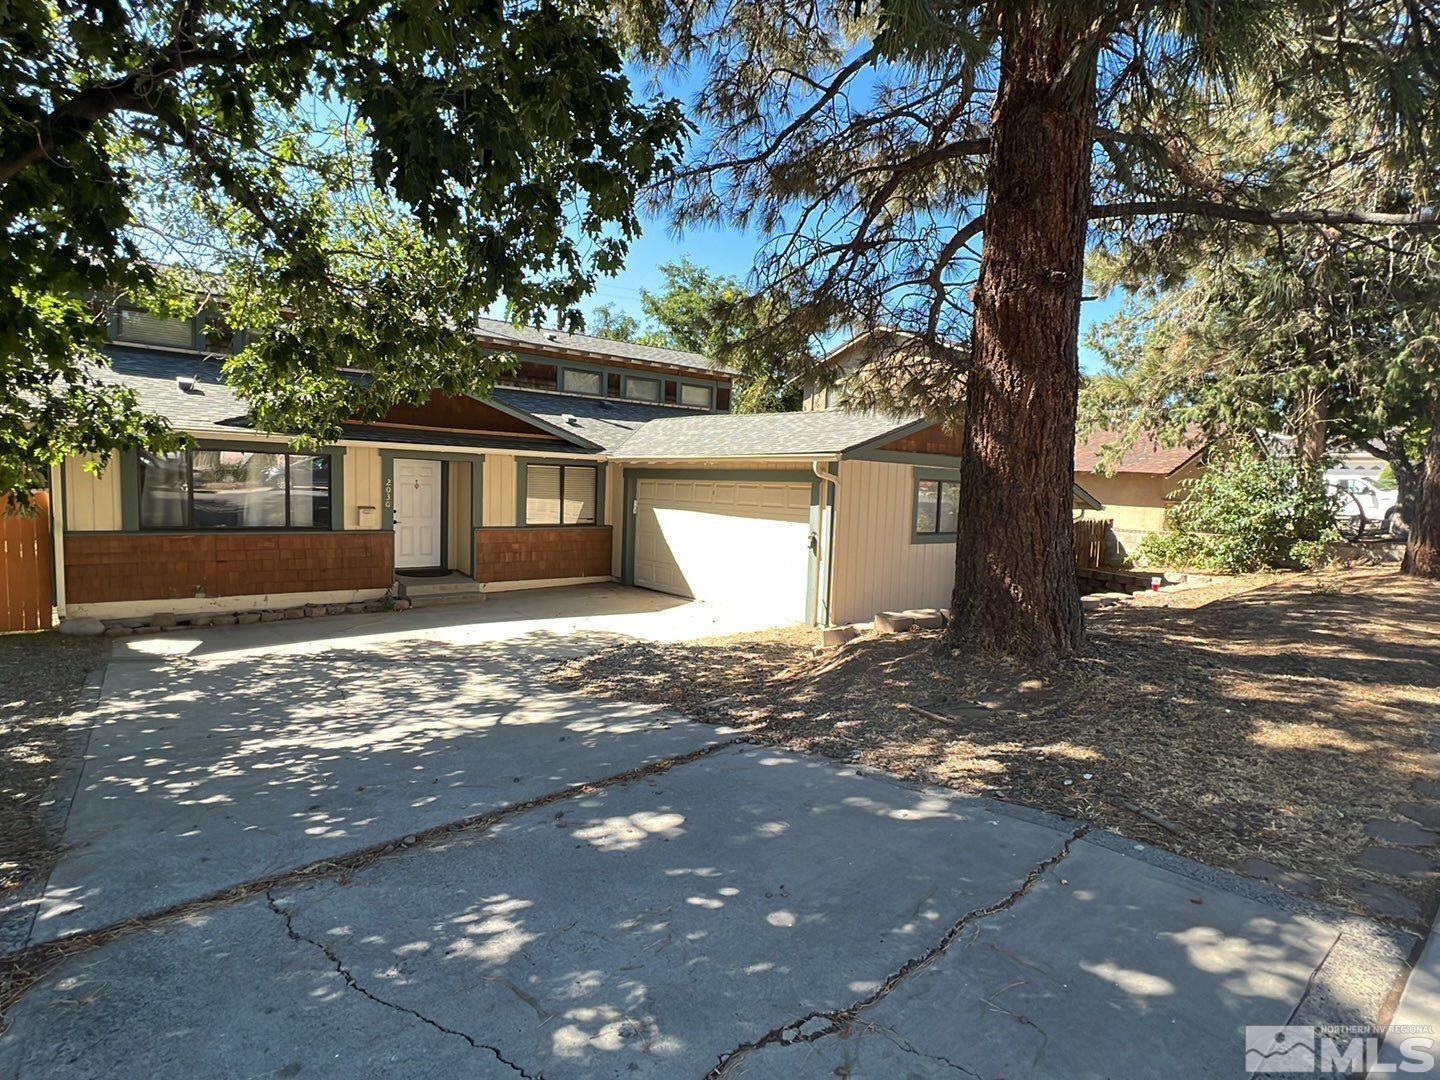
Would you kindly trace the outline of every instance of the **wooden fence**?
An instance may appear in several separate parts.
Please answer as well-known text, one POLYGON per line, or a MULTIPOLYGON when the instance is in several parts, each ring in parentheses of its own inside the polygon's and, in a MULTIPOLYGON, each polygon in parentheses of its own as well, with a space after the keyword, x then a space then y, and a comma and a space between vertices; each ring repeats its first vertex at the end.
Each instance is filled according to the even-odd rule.
POLYGON ((34 515, 24 516, 13 513, 8 503, 0 510, 0 631, 45 630, 53 626, 53 561, 49 496, 45 492, 33 495, 34 515))
POLYGON ((1076 562, 1078 568, 1097 568, 1101 566, 1105 549, 1105 536, 1112 523, 1111 520, 1082 518, 1074 521, 1075 533, 1076 562))

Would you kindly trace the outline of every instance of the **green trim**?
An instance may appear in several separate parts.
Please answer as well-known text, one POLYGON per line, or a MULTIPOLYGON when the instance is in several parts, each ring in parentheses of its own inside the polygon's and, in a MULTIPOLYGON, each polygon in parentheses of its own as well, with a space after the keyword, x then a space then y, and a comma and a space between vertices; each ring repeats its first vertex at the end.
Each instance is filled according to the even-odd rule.
POLYGON ((821 516, 820 497, 822 481, 812 474, 811 501, 809 516, 810 535, 808 540, 809 552, 807 563, 806 596, 805 606, 806 618, 806 625, 815 625, 819 622, 818 613, 818 599, 820 568, 821 530, 821 516))
POLYGON ((648 469, 625 468, 622 473, 626 501, 622 510, 622 583, 633 587, 635 583, 635 523, 639 481, 649 479, 708 480, 786 483, 809 483, 811 499, 809 522, 811 533, 816 539, 810 546, 807 568, 805 625, 816 625, 817 611, 820 534, 817 528, 821 480, 812 472, 800 470, 716 469, 648 469))
POLYGON ((443 460, 440 463, 440 567, 449 570, 449 519, 450 515, 449 494, 449 473, 450 463, 443 460))
POLYGON ((896 464, 927 466, 943 469, 960 469, 962 460, 957 456, 876 450, 870 450, 859 453, 848 453, 843 456, 847 460, 858 460, 896 464))
MULTIPOLYGON (((912 470, 912 494, 910 524, 910 541, 911 545, 936 544, 956 544, 957 534, 940 532, 930 533, 922 533, 916 530, 919 501, 919 488, 921 480, 929 480, 958 483, 960 479, 959 470, 950 468, 916 467, 912 470)), ((937 491, 936 513, 938 522, 940 495, 937 491)))
POLYGON ((1077 482, 1072 482, 1072 503, 1077 502, 1084 508, 1096 511, 1104 510, 1104 505, 1092 495, 1081 485, 1077 482))
POLYGON ((139 454, 138 450, 127 450, 120 454, 119 465, 121 470, 120 479, 121 515, 122 531, 127 532, 140 532, 140 495, 139 454))
POLYGON ((620 398, 627 401, 661 406, 665 405, 665 384, 667 380, 663 375, 652 375, 630 372, 621 375, 621 389, 620 398), (628 392, 629 383, 639 380, 653 383, 657 385, 657 395, 654 399, 649 398, 633 397, 628 392))
POLYGON ((557 375, 556 384, 558 392, 573 395, 601 399, 607 396, 609 370, 602 365, 570 361, 557 361, 557 375), (598 374, 600 379, 600 390, 594 394, 590 394, 583 391, 565 389, 565 370, 574 370, 598 374))
POLYGON ((448 566, 449 552, 448 528, 450 511, 448 485, 448 467, 453 464, 469 464, 471 468, 471 500, 470 531, 480 528, 483 520, 483 476, 485 455, 449 452, 412 451, 383 449, 378 451, 381 459, 381 527, 378 531, 394 531, 394 463, 396 459, 431 460, 441 463, 440 491, 441 495, 441 557, 443 566, 448 566))
POLYGON ((346 452, 341 446, 328 451, 330 461, 331 531, 345 531, 345 514, 344 485, 346 452))
POLYGON ((696 406, 685 405, 681 399, 684 387, 689 386, 704 389, 708 392, 709 400, 706 411, 715 412, 716 384, 697 381, 690 379, 681 378, 677 380, 676 406, 686 408, 700 408, 696 406))
POLYGON ((52 492, 51 520, 58 523, 62 535, 69 533, 68 520, 68 483, 66 475, 68 458, 63 458, 57 467, 59 478, 58 490, 52 492))
POLYGON ((563 458, 517 457, 516 500, 516 526, 575 528, 606 524, 606 461, 579 461, 563 458), (579 467, 593 467, 596 472, 596 520, 592 523, 529 523, 526 511, 528 482, 527 465, 538 465, 579 467))

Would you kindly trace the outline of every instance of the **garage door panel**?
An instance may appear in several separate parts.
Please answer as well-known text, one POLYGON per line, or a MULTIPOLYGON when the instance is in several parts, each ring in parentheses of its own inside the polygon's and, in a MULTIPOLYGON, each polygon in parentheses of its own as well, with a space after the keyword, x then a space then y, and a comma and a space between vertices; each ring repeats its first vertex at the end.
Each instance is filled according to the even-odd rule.
POLYGON ((637 485, 634 578, 637 585, 714 602, 739 603, 773 616, 779 622, 802 622, 806 616, 807 585, 810 572, 810 485, 803 483, 641 480, 637 485))

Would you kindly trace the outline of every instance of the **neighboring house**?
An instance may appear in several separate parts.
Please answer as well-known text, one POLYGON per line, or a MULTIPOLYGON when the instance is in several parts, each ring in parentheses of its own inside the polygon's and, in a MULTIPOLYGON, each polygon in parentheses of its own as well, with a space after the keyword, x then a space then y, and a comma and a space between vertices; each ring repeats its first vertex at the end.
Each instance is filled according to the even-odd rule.
POLYGON ((1144 537, 1165 529, 1165 511, 1177 501, 1181 483, 1200 474, 1207 447, 1196 439, 1188 446, 1164 447, 1144 435, 1116 462, 1108 476, 1097 472, 1103 450, 1120 437, 1118 432, 1098 429, 1077 442, 1074 460, 1074 483, 1100 506, 1085 505, 1077 516, 1112 520, 1105 558, 1116 562, 1131 554, 1144 537))
MULTIPOLYGON (((952 391, 964 381, 961 371, 964 365, 956 351, 945 346, 927 346, 912 334, 897 330, 884 328, 857 334, 828 353, 821 362, 822 376, 807 385, 802 407, 806 411, 821 411, 845 407, 845 383, 869 365, 876 365, 874 370, 865 374, 863 379, 888 378, 898 387, 907 388, 913 398, 917 387, 933 389, 936 394, 952 391), (916 378, 921 371, 929 372, 928 377, 916 378)), ((924 399, 939 400, 938 396, 924 399)))
POLYGON ((135 314, 116 319, 104 378, 133 389, 142 405, 194 437, 197 448, 183 455, 117 454, 97 479, 75 458, 54 471, 58 601, 61 616, 129 617, 158 612, 230 611, 371 599, 384 595, 401 573, 453 571, 474 579, 476 592, 614 580, 685 596, 749 605, 781 622, 863 622, 881 610, 947 605, 954 575, 959 438, 923 419, 830 412, 730 415, 731 374, 695 354, 486 322, 480 334, 487 344, 519 354, 522 363, 485 400, 434 395, 424 404, 397 408, 382 420, 348 425, 341 440, 314 453, 291 453, 283 435, 254 430, 196 324, 135 314))

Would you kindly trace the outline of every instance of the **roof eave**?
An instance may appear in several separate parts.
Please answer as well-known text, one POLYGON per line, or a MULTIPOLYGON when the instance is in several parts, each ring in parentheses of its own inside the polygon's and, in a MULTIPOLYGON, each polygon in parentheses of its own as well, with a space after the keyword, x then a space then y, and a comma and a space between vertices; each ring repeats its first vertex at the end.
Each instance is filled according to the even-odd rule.
POLYGON ((562 427, 550 423, 522 409, 508 405, 492 397, 484 398, 473 395, 466 395, 482 403, 490 406, 507 415, 533 425, 541 430, 562 440, 596 453, 604 452, 604 448, 596 443, 562 427))

